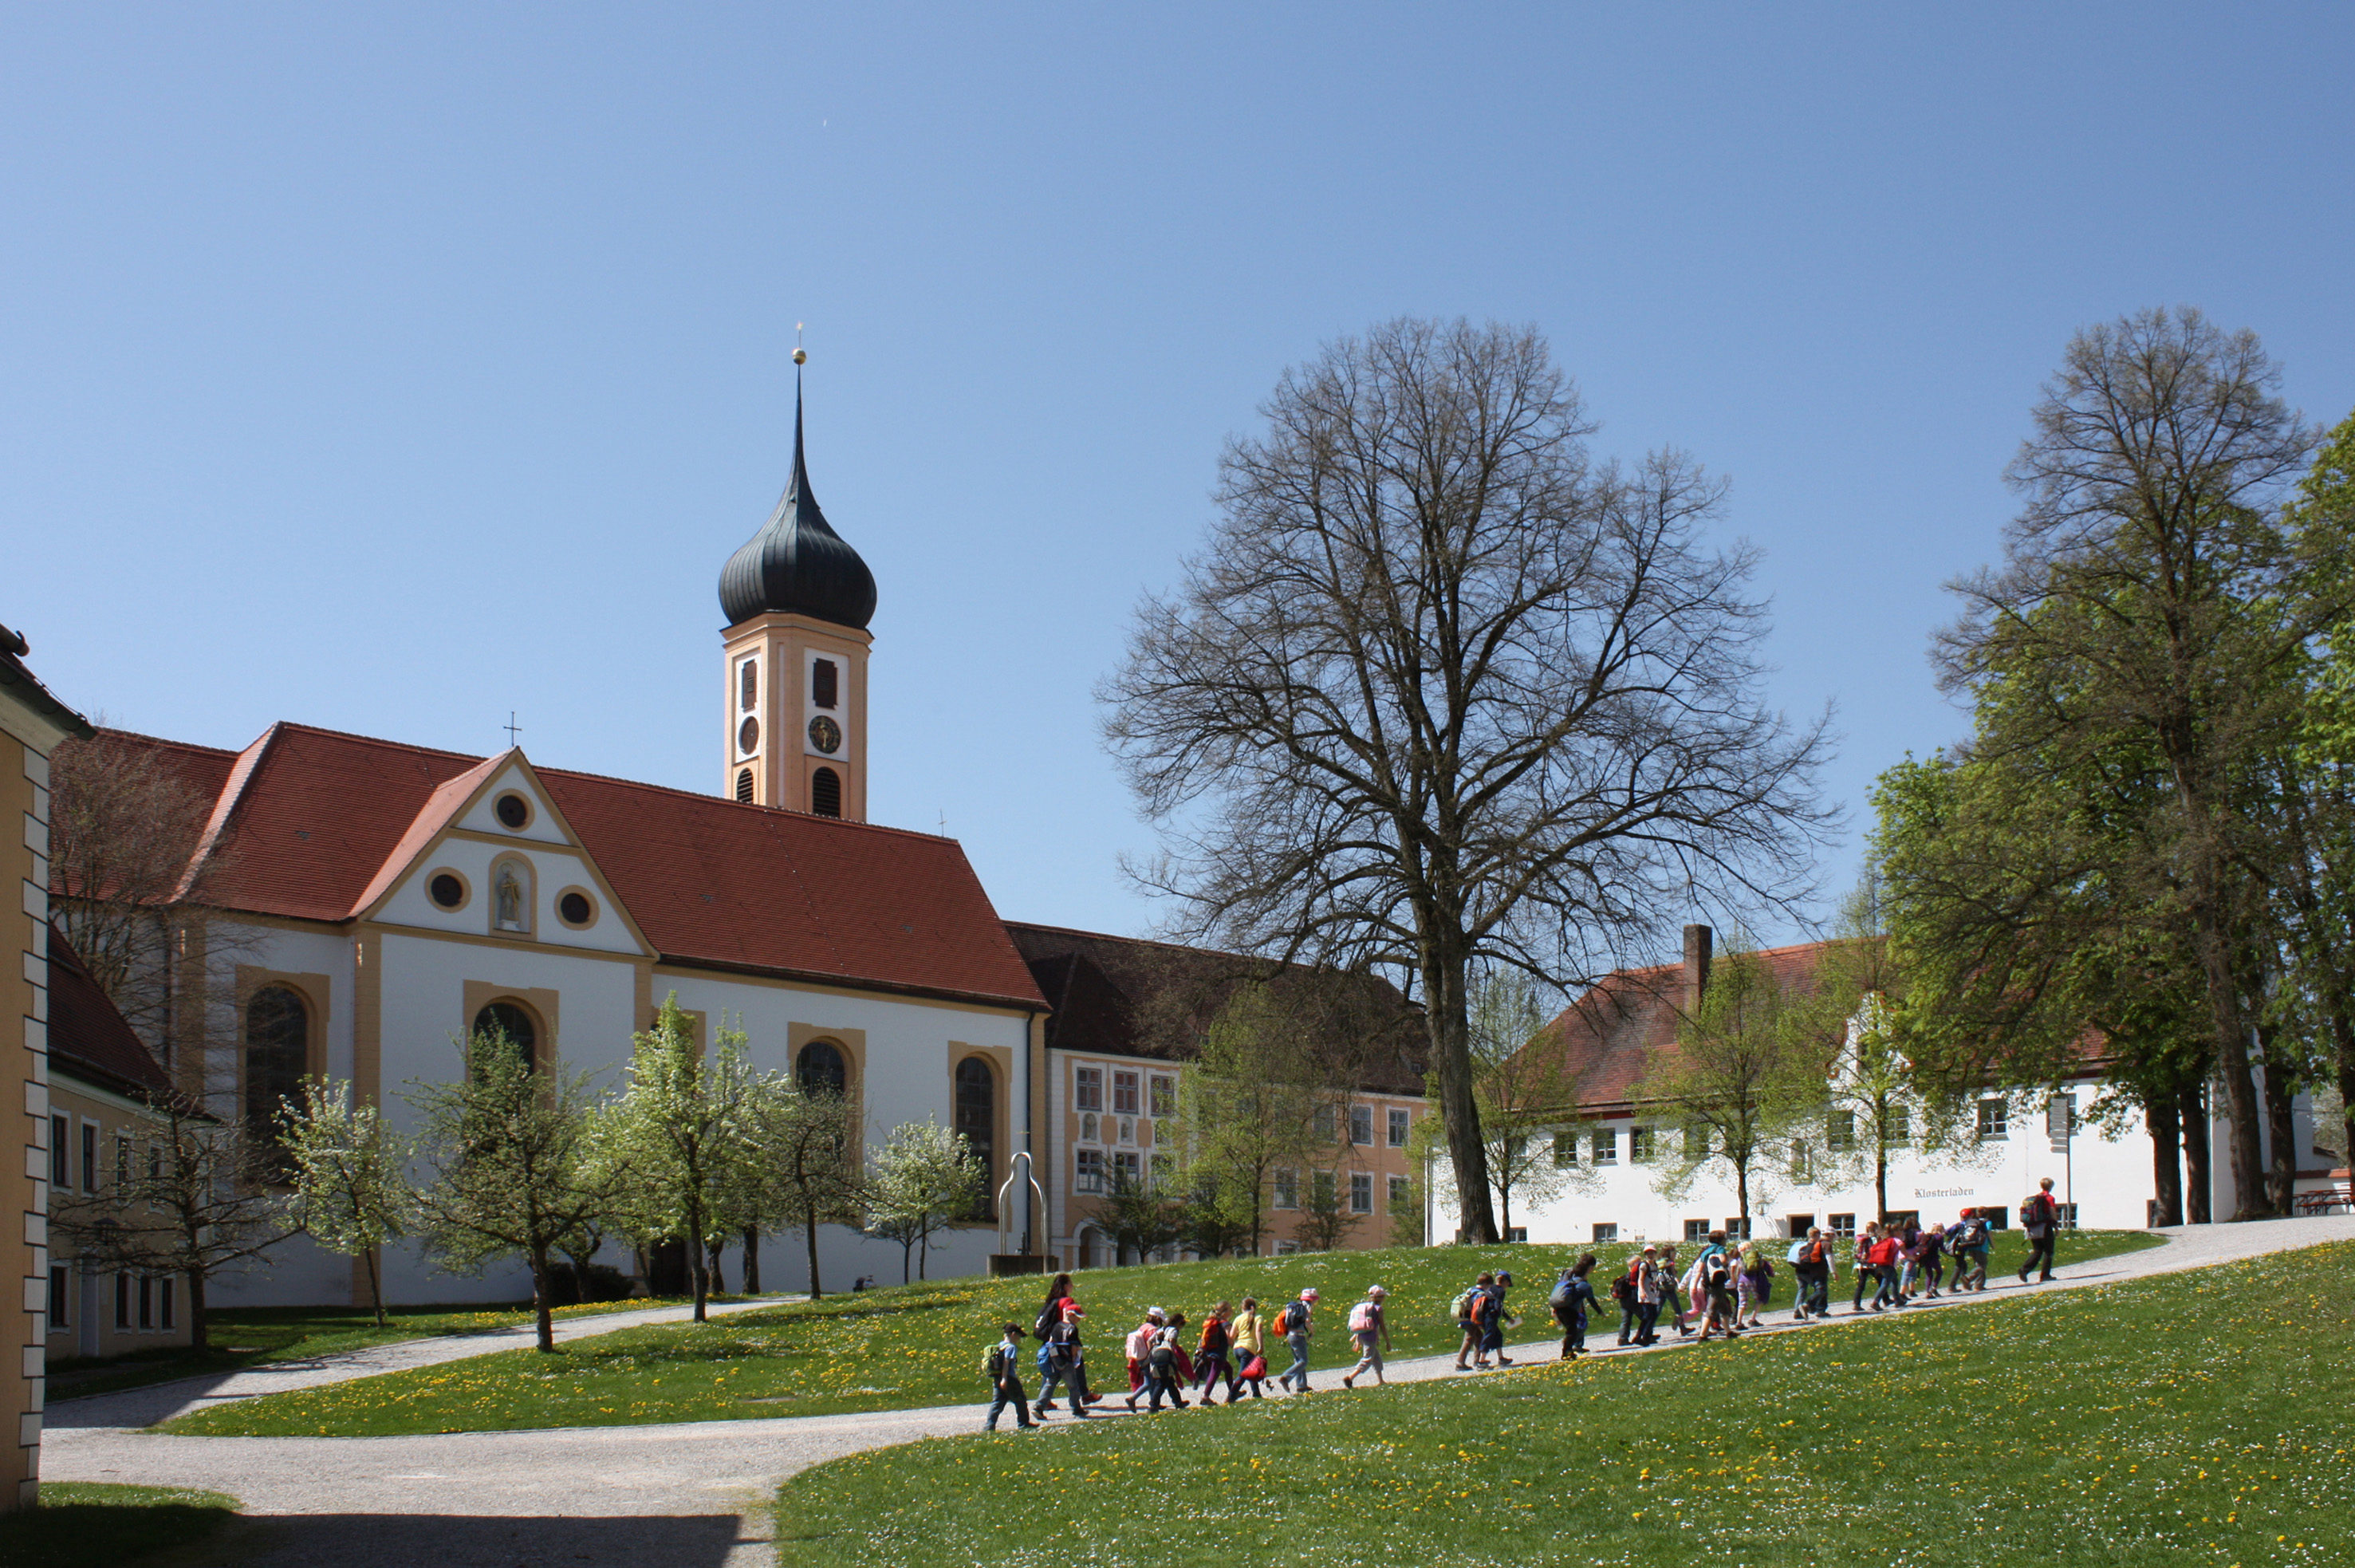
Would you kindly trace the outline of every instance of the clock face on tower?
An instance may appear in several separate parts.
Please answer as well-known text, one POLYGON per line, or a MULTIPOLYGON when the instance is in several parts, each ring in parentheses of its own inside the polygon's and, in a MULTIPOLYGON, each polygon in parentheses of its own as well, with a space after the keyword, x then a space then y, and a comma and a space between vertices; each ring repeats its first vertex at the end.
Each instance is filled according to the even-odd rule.
POLYGON ((811 720, 807 731, 812 743, 820 752, 830 755, 838 751, 842 741, 842 732, 837 723, 831 718, 821 715, 811 720))

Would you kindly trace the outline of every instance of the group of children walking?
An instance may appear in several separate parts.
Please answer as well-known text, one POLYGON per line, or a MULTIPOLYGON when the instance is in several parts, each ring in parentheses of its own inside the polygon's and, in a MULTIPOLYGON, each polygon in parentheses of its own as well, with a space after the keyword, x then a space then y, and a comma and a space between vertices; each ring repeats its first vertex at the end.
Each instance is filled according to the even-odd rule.
MULTIPOLYGON (((1184 1312, 1151 1307, 1124 1339, 1127 1411, 1188 1407, 1189 1388, 1207 1405, 1223 1382, 1228 1403, 1263 1396, 1273 1350, 1289 1351, 1290 1363, 1275 1381, 1292 1392, 1310 1393, 1308 1354, 1320 1296, 1311 1287, 1266 1313, 1255 1298, 1213 1306, 1191 1332, 1184 1312)), ((1607 1293, 1620 1310, 1619 1346, 1657 1344, 1659 1320, 1667 1315, 1679 1337, 1732 1338, 1764 1326, 1777 1271, 1769 1248, 1713 1230, 1685 1264, 1675 1244, 1646 1244, 1611 1279, 1607 1293)), ((1985 1290, 1992 1232, 1987 1212, 1967 1208, 1951 1226, 1923 1226, 1912 1219, 1866 1225, 1847 1249, 1856 1281, 1850 1312, 1882 1311, 1945 1293, 1985 1290)), ((1007 1321, 984 1368, 996 1393, 986 1424, 993 1431, 1008 1405, 1023 1430, 1038 1425, 1033 1414, 1053 1413, 1057 1388, 1066 1389, 1072 1415, 1084 1419, 1105 1396, 1089 1388, 1081 1327, 1087 1316, 1072 1296, 1070 1275, 1058 1275, 1030 1331, 1039 1341, 1035 1360, 1042 1379, 1038 1404, 1028 1405, 1020 1381, 1023 1327, 1007 1321)), ((1454 1365, 1458 1371, 1512 1365, 1503 1337, 1522 1321, 1507 1307, 1511 1273, 1482 1272, 1451 1306, 1462 1339, 1454 1365)), ((1797 1285, 1795 1322, 1828 1317, 1839 1239, 1812 1227, 1782 1252, 1797 1285)), ((1560 1273, 1548 1300, 1566 1360, 1587 1354, 1585 1338, 1602 1298, 1592 1278, 1598 1260, 1591 1252, 1560 1273)), ((1359 1354, 1344 1387, 1370 1372, 1379 1383, 1391 1344, 1384 1288, 1377 1284, 1350 1309, 1347 1325, 1359 1354)), ((2021 1210, 2031 1249, 2019 1278, 2041 1262, 2041 1282, 2051 1280, 2052 1236, 2062 1222, 2047 1183, 2021 1210)))

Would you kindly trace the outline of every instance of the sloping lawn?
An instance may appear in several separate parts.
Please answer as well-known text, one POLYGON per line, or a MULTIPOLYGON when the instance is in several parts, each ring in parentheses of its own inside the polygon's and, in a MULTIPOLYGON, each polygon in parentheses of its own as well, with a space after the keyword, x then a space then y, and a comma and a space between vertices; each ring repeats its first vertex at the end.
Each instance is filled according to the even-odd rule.
POLYGON ((206 1541, 226 1524, 239 1506, 236 1499, 208 1491, 98 1483, 44 1483, 39 1507, 0 1514, 0 1568, 131 1568, 153 1555, 206 1541))
MULTIPOLYGON (((378 1328, 371 1309, 331 1307, 231 1308, 213 1311, 208 1317, 211 1348, 202 1353, 176 1346, 102 1360, 52 1360, 48 1364, 48 1399, 55 1402, 202 1375, 228 1373, 253 1364, 311 1359, 398 1341, 479 1332, 529 1324, 534 1317, 528 1303, 517 1306, 431 1306, 389 1308, 387 1327, 378 1328)), ((554 1309, 559 1319, 682 1303, 644 1299, 571 1306, 554 1309)))
POLYGON ((2340 1243, 2215 1269, 1694 1349, 1535 1368, 1519 1373, 1054 1429, 926 1442, 846 1458, 804 1472, 780 1491, 780 1566, 912 1560, 1042 1565, 1067 1562, 1178 1568, 1252 1561, 1357 1565, 1621 1564, 1942 1568, 2010 1563, 2308 1568, 2355 1562, 2355 1410, 2348 1382, 2355 1360, 2355 1243, 2340 1243))
MULTIPOLYGON (((737 1315, 706 1325, 653 1325, 573 1342, 552 1356, 518 1350, 211 1407, 168 1423, 171 1432, 216 1435, 363 1435, 737 1419, 911 1408, 986 1399, 980 1360, 1004 1320, 1030 1326, 1043 1296, 1043 1281, 966 1279, 884 1290, 737 1315)), ((1452 1350, 1459 1340, 1447 1305, 1479 1269, 1502 1264, 1516 1272, 1518 1307, 1542 1322, 1552 1274, 1583 1249, 1518 1245, 1485 1251, 1454 1247, 1311 1254, 1085 1272, 1074 1287, 1087 1311, 1091 1375, 1100 1388, 1125 1392, 1119 1342, 1149 1304, 1183 1309, 1197 1322, 1205 1306, 1256 1295, 1267 1307, 1313 1284, 1327 1305, 1315 1364, 1325 1367, 1344 1355, 1346 1307, 1372 1282, 1388 1286, 1398 1355, 1452 1350)), ((2155 1244, 2147 1232, 2078 1232, 2062 1243, 2064 1263, 2155 1244)), ((1997 1264, 2017 1267, 2021 1243, 2010 1236, 1998 1248, 1997 1264)), ((1605 1250, 1606 1263, 1625 1258, 1622 1247, 1605 1250)))

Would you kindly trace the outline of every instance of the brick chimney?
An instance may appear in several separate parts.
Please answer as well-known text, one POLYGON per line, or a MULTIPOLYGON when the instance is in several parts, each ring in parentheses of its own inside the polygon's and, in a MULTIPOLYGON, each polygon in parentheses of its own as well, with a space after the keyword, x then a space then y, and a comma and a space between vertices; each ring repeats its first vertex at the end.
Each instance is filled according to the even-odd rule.
POLYGON ((1707 987, 1712 959, 1713 935, 1711 928, 1704 924, 1689 924, 1684 927, 1683 966, 1684 984, 1682 1007, 1687 1015, 1697 1013, 1707 987))

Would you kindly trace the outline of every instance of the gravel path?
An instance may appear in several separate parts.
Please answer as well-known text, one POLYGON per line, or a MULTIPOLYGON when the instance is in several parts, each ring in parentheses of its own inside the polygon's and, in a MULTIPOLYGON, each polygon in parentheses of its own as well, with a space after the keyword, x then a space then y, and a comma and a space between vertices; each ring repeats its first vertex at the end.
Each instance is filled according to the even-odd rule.
MULTIPOLYGON (((811 1465, 859 1450, 977 1429, 984 1406, 766 1420, 377 1438, 215 1438, 169 1436, 80 1420, 76 1406, 113 1406, 129 1394, 62 1403, 53 1413, 41 1462, 44 1477, 205 1487, 240 1496, 250 1517, 208 1562, 291 1568, 332 1561, 346 1568, 432 1562, 434 1568, 538 1568, 541 1564, 634 1563, 653 1552, 679 1568, 751 1568, 772 1563, 762 1509, 782 1479, 811 1465)), ((2339 1217, 2176 1229, 2159 1247, 2063 1267, 2052 1285, 2019 1287, 2005 1275, 1985 1295, 1946 1298, 1920 1309, 1954 1311, 2032 1291, 2103 1285, 2355 1236, 2355 1218, 2339 1217)), ((1393 1362, 1391 1381, 1455 1376, 1449 1356, 1393 1362)), ((1320 1337, 1327 1363, 1316 1374, 1321 1398, 1339 1393, 1337 1335, 1320 1337)), ((1593 1338, 1606 1355, 1669 1352, 1689 1342, 1672 1339, 1651 1352, 1613 1349, 1609 1330, 1593 1338)), ((1517 1359, 1550 1359, 1556 1342, 1542 1339, 1517 1347, 1517 1359)), ((1771 1333, 1810 1332, 1777 1311, 1771 1333)), ((573 1325, 574 1334, 597 1331, 587 1318, 573 1325)))

